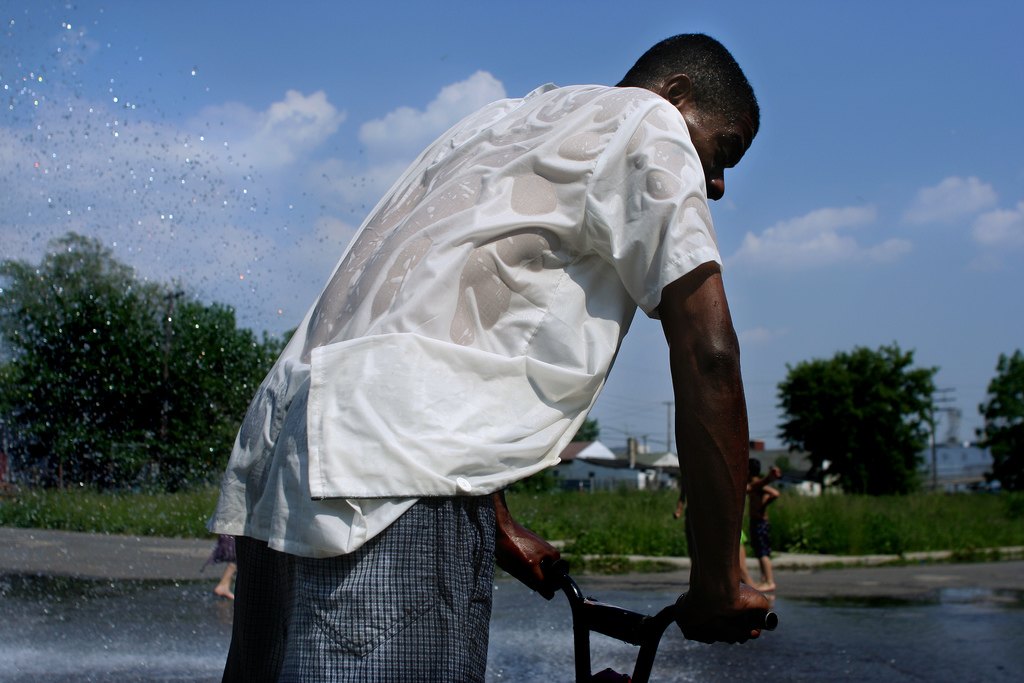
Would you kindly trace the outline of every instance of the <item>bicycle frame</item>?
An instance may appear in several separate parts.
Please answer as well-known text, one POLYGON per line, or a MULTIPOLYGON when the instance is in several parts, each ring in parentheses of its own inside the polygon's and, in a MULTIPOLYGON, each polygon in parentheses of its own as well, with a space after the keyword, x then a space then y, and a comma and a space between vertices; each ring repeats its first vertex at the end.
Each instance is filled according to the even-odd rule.
MULTIPOLYGON (((578 683, 590 683, 593 679, 591 668, 590 633, 595 632, 640 647, 630 681, 634 683, 648 683, 655 657, 662 637, 667 627, 676 621, 677 611, 675 604, 666 606, 653 616, 643 614, 585 597, 576 582, 568 575, 568 564, 560 560, 551 565, 547 570, 569 601, 572 616, 575 666, 575 678, 578 683)), ((779 622, 776 613, 768 612, 765 616, 763 630, 774 630, 779 622)))
POLYGON ((640 647, 631 679, 632 683, 648 683, 656 653, 665 629, 676 620, 674 605, 667 606, 652 617, 615 606, 602 603, 584 596, 576 583, 566 572, 560 576, 560 587, 567 597, 571 608, 573 625, 576 683, 588 683, 592 680, 591 667, 590 634, 593 631, 640 647))

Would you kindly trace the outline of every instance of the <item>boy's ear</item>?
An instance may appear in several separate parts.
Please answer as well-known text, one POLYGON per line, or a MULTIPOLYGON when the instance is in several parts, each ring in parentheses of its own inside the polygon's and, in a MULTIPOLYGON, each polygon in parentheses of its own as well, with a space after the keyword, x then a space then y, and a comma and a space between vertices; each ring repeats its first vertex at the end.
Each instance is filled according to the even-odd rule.
POLYGON ((691 99, 693 94, 692 81, 685 73, 676 73, 666 77, 657 93, 678 109, 686 102, 691 99))

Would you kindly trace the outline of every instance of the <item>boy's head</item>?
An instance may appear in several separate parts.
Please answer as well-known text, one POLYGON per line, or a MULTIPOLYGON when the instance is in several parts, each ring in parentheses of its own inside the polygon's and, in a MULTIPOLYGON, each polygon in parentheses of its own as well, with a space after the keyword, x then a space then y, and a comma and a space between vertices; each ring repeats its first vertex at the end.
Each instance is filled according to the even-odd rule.
POLYGON ((662 40, 645 52, 617 85, 621 87, 639 87, 658 92, 668 78, 676 74, 687 74, 692 84, 692 96, 698 108, 705 113, 723 116, 729 122, 744 120, 756 135, 759 125, 759 106, 754 92, 741 68, 726 48, 718 41, 704 34, 681 34, 662 40))
POLYGON ((684 118, 691 140, 704 170, 707 199, 720 200, 725 193, 725 170, 737 165, 751 144, 759 127, 759 107, 752 88, 736 61, 721 43, 703 34, 683 34, 661 41, 644 54, 617 85, 621 87, 641 87, 656 93, 672 104, 684 118))
POLYGON ((760 461, 754 458, 750 458, 748 461, 748 477, 751 478, 760 476, 761 472, 761 465, 760 461))

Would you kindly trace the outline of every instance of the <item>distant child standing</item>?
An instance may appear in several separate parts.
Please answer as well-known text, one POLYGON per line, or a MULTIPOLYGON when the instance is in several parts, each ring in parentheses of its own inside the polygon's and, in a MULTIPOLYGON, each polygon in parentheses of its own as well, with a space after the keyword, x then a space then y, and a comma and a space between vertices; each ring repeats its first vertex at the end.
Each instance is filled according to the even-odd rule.
POLYGON ((767 592, 776 590, 771 560, 770 525, 766 508, 780 496, 779 491, 768 484, 781 478, 781 469, 773 466, 765 476, 761 476, 761 464, 759 460, 752 458, 749 460, 747 492, 749 500, 750 540, 754 555, 758 560, 760 566, 762 582, 755 587, 760 591, 767 592))

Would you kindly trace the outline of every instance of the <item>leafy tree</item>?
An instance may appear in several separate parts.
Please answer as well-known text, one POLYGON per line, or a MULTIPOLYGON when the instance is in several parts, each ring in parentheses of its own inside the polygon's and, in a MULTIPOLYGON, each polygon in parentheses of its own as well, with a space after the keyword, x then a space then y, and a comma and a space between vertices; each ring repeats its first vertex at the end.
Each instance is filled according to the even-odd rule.
POLYGON ((829 360, 818 359, 787 367, 787 378, 779 384, 778 394, 784 415, 780 436, 791 448, 808 451, 816 471, 840 476, 839 482, 845 491, 878 495, 913 491, 918 485, 917 470, 921 452, 927 444, 936 368, 913 368, 913 351, 903 352, 895 344, 874 350, 858 347, 850 352, 840 352, 829 360))
POLYGON ((162 354, 166 369, 166 383, 161 383, 161 406, 157 430, 158 478, 165 487, 172 490, 207 480, 211 473, 220 471, 230 451, 239 424, 256 389, 282 348, 276 339, 265 337, 261 342, 249 329, 238 329, 233 309, 221 304, 206 305, 195 301, 186 301, 175 306, 168 322, 162 354))
POLYGON ((135 476, 147 455, 134 444, 144 443, 152 427, 138 417, 155 414, 157 375, 150 358, 160 332, 158 320, 151 313, 160 293, 155 285, 139 283, 130 269, 114 260, 98 242, 71 233, 51 244, 52 249, 38 266, 10 259, 0 264, 0 274, 6 281, 0 301, 0 328, 11 357, 3 377, 2 395, 10 429, 17 443, 46 477, 60 483, 67 479, 107 483, 135 476))
POLYGON ((599 423, 596 419, 585 418, 583 422, 572 439, 573 442, 590 442, 598 440, 600 431, 599 423))
POLYGON ((991 478, 999 480, 1003 487, 1010 490, 1024 490, 1024 355, 1017 349, 1010 357, 1002 353, 998 360, 995 376, 988 385, 988 400, 978 407, 984 419, 984 427, 977 432, 991 450, 994 462, 991 478))
POLYGON ((213 476, 229 453, 235 432, 256 385, 281 347, 276 339, 257 340, 251 331, 237 329, 233 310, 220 304, 207 305, 184 299, 184 293, 138 279, 129 267, 117 261, 98 241, 72 233, 55 241, 39 265, 12 260, 1 262, 0 333, 10 357, 0 372, 0 407, 22 461, 45 485, 73 481, 105 486, 127 486, 146 480, 172 490, 213 476))

